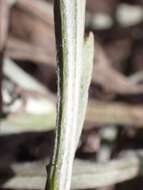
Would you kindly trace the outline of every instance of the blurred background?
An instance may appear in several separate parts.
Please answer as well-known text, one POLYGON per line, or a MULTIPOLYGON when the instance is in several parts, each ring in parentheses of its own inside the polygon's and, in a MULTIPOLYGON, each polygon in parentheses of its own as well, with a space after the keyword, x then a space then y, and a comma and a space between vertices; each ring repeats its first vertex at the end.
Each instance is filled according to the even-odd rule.
MULTIPOLYGON (((91 85, 89 91, 89 100, 84 127, 77 150, 72 181, 72 189, 123 190, 143 190, 143 82, 143 0, 87 0, 86 19, 86 24, 85 33, 93 31, 95 39, 95 45, 94 62, 91 85)), ((45 165, 48 163, 53 148, 54 132, 56 117, 56 94, 57 90, 56 83, 56 56, 53 11, 53 1, 43 0, 0 0, 0 114, 1 119, 0 130, 0 189, 32 189, 39 190, 44 188, 46 177, 45 165)))

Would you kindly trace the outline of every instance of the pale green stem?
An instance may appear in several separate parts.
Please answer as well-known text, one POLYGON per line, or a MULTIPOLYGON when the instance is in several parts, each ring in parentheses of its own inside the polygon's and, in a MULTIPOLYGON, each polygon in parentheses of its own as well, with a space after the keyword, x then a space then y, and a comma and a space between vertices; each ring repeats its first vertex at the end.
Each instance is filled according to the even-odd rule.
MULTIPOLYGON (((84 47, 84 39, 85 5, 85 0, 55 0, 55 24, 58 59, 58 98, 56 138, 53 157, 49 175, 48 183, 46 188, 49 190, 69 190, 71 182, 72 168, 75 152, 78 140, 80 135, 85 113, 89 83, 91 76, 91 63, 89 64, 89 68, 85 65, 83 53, 84 47), (85 69, 87 69, 88 77, 86 76, 85 69), (85 88, 83 82, 85 81, 85 88), (89 73, 88 68, 90 71, 89 73)), ((89 41, 93 42, 93 37, 90 37, 89 41)))

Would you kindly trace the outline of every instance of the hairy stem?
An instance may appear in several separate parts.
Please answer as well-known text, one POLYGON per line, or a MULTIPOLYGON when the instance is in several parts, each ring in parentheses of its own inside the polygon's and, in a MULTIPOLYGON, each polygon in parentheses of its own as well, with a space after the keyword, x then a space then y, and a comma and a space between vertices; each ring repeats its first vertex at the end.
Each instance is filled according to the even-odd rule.
MULTIPOLYGON (((88 70, 85 66, 83 54, 84 46, 84 39, 85 5, 85 0, 55 0, 54 3, 55 23, 56 39, 58 59, 57 69, 58 77, 58 97, 56 133, 56 137, 53 157, 49 174, 49 177, 46 189, 53 190, 69 190, 71 182, 72 168, 75 152, 78 140, 80 135, 85 113, 85 107, 87 100, 87 95, 89 84, 91 72, 91 64, 89 64, 89 68, 90 72, 86 71, 88 72, 88 78, 85 73, 85 68, 88 70), (85 89, 84 87, 83 80, 85 83, 85 89), (85 77, 87 81, 83 78, 85 77), (83 93, 83 98, 82 95, 82 91, 83 93)), ((94 39, 90 35, 90 39, 94 39)), ((94 40, 89 40, 92 42, 94 40)))

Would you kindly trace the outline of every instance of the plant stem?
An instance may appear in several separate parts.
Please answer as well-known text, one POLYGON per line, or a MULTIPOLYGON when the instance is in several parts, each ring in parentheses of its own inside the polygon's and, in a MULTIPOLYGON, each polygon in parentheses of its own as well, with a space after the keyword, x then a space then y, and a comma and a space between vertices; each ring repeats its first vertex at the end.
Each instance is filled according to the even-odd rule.
MULTIPOLYGON (((69 190, 71 182, 72 168, 75 152, 78 140, 80 136, 81 131, 84 119, 87 100, 88 89, 91 77, 91 67, 93 59, 87 68, 86 66, 88 62, 84 63, 83 55, 84 45, 84 33, 85 11, 85 0, 55 0, 54 3, 55 23, 56 39, 58 58, 57 72, 58 74, 58 99, 56 133, 56 137, 53 157, 49 174, 49 178, 45 189, 52 190, 69 190), (88 76, 86 76, 85 71, 85 67, 87 70, 88 76), (82 84, 84 80, 85 84, 82 84)), ((93 37, 91 34, 89 42, 93 45, 93 37)))

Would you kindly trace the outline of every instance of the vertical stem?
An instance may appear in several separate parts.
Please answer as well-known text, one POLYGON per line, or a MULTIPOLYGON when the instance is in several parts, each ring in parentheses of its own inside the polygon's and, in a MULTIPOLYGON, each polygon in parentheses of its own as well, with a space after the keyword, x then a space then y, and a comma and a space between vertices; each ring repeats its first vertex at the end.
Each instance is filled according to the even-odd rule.
POLYGON ((88 97, 88 89, 90 84, 92 73, 93 60, 94 50, 94 39, 92 34, 89 35, 84 42, 84 33, 85 11, 85 0, 54 0, 55 24, 56 38, 58 61, 57 67, 58 81, 58 97, 57 114, 56 133, 56 137, 53 157, 49 173, 49 177, 47 181, 46 190, 69 190, 71 182, 72 168, 75 152, 80 136, 85 116, 88 97))
POLYGON ((81 69, 82 60, 83 42, 84 37, 85 5, 85 0, 55 0, 54 2, 55 24, 56 38, 58 61, 57 69, 58 77, 58 96, 57 117, 57 121, 56 138, 53 158, 48 181, 47 189, 52 190, 69 190, 70 188, 73 160, 74 160, 75 148, 76 135, 78 119, 79 109, 80 91, 81 69))

